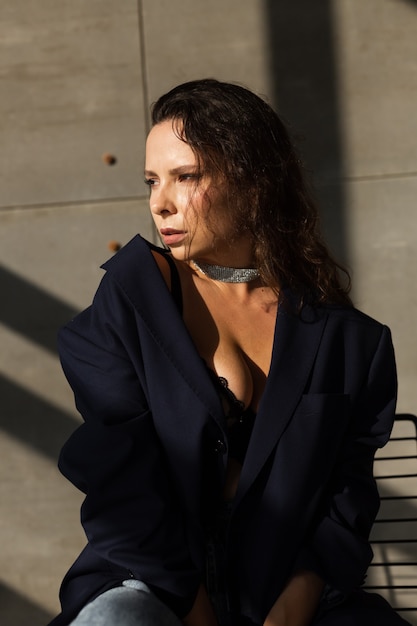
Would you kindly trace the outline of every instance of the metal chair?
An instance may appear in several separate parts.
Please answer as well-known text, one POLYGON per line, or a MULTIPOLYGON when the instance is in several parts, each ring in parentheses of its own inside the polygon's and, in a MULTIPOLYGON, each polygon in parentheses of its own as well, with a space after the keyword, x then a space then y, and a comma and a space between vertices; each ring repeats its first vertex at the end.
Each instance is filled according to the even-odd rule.
POLYGON ((376 591, 385 597, 396 610, 410 623, 417 626, 417 417, 410 414, 397 414, 392 435, 387 445, 376 454, 374 470, 381 499, 381 507, 371 535, 371 542, 374 552, 374 559, 369 569, 365 589, 376 591))

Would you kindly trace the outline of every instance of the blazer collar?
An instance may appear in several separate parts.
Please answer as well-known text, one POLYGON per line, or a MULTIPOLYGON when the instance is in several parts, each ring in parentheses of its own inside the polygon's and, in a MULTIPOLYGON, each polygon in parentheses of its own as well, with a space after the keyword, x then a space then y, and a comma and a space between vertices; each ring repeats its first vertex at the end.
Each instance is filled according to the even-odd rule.
POLYGON ((314 309, 308 306, 304 307, 301 314, 294 312, 297 298, 288 291, 285 299, 291 306, 280 305, 277 317, 270 371, 260 405, 244 463, 234 504, 238 504, 251 485, 270 455, 292 417, 306 387, 317 353, 328 317, 326 310, 322 308, 314 309))
POLYGON ((141 237, 137 235, 112 258, 101 267, 112 273, 127 295, 153 338, 157 347, 163 352, 172 365, 180 374, 193 392, 224 430, 224 415, 220 399, 211 381, 204 362, 198 353, 186 328, 180 313, 157 266, 151 251, 154 246, 141 237))

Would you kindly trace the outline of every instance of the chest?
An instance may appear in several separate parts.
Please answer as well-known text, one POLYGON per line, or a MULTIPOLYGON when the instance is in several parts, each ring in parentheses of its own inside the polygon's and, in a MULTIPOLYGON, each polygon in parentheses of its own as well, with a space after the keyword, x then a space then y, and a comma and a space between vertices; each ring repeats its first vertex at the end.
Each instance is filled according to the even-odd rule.
POLYGON ((226 297, 220 292, 214 292, 204 299, 196 289, 188 289, 183 312, 184 321, 198 352, 209 368, 219 376, 225 379, 230 390, 246 407, 250 406, 256 411, 264 389, 270 367, 275 331, 277 305, 266 305, 261 298, 244 303, 226 297))

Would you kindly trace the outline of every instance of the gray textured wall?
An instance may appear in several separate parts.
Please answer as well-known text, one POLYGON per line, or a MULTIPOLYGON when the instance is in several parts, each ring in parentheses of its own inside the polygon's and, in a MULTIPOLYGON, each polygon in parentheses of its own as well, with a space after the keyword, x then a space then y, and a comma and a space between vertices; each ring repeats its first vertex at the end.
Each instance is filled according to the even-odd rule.
POLYGON ((42 625, 58 610, 57 592, 60 580, 84 541, 78 525, 79 494, 59 476, 55 463, 59 448, 78 420, 55 353, 56 328, 75 312, 88 305, 102 273, 98 266, 110 255, 109 241, 124 243, 138 231, 150 239, 153 235, 141 173, 150 103, 162 92, 184 80, 205 76, 241 82, 269 98, 291 124, 317 184, 324 225, 333 249, 353 270, 355 300, 359 307, 392 327, 398 360, 400 384, 399 409, 417 411, 417 370, 415 321, 417 306, 414 278, 417 259, 417 220, 414 207, 417 188, 417 3, 410 0, 210 0, 111 1, 107 0, 14 0, 1 6, 0 39, 1 96, 0 101, 0 341, 0 460, 2 475, 0 490, 0 621, 9 626, 42 625), (108 166, 102 158, 106 153, 116 156, 116 164, 108 166))

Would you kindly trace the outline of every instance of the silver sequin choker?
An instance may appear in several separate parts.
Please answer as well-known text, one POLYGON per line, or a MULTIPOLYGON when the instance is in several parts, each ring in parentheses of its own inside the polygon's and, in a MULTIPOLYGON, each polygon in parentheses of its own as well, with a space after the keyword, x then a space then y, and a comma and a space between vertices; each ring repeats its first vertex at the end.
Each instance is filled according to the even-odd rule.
POLYGON ((211 279, 228 283, 243 283, 252 281, 259 277, 259 271, 254 268, 235 268, 208 264, 192 260, 193 265, 201 272, 211 279))

